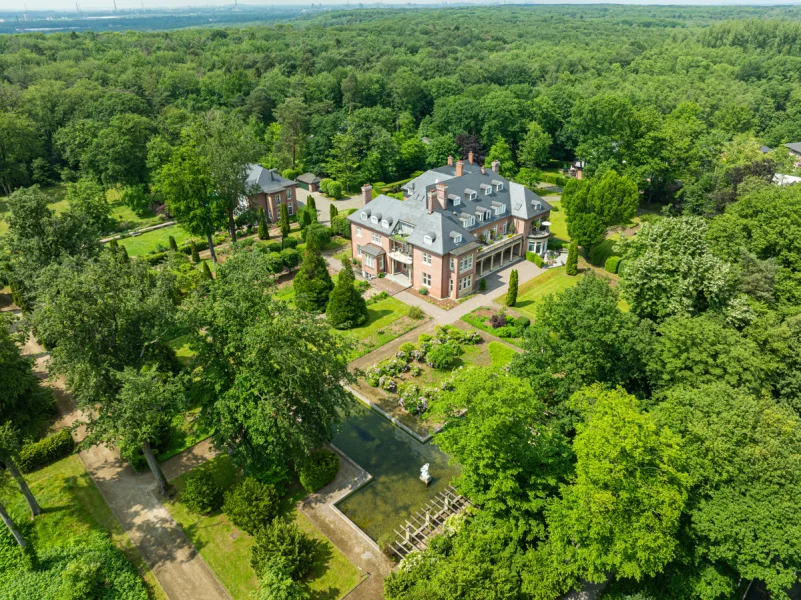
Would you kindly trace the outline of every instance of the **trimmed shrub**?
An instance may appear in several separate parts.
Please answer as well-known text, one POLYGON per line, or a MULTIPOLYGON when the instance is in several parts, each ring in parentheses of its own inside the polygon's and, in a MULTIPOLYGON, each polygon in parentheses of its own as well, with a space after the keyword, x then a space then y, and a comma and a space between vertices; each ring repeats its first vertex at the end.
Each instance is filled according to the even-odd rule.
POLYGON ((63 429, 58 432, 34 443, 24 445, 20 451, 17 460, 17 466, 22 473, 30 473, 50 463, 70 455, 74 451, 75 443, 68 429, 63 429))
POLYGON ((178 252, 178 248, 177 243, 174 237, 175 236, 170 235, 168 238, 169 243, 169 247, 171 251, 178 252))
POLYGON ((493 329, 497 329, 506 325, 506 319, 505 315, 499 313, 495 313, 490 318, 490 324, 493 329))
POLYGON ((200 259, 197 247, 195 241, 191 239, 190 244, 190 251, 191 259, 194 264, 198 264, 200 261, 200 259))
POLYGON ((617 242, 614 240, 608 239, 591 247, 588 254, 588 259, 590 263, 596 266, 600 266, 604 265, 608 258, 614 255, 613 247, 617 242))
POLYGON ((622 259, 621 257, 617 256, 611 256, 606 259, 604 267, 607 272, 613 273, 617 273, 619 265, 622 259))
POLYGON ((324 178, 320 181, 319 188, 320 192, 324 194, 329 195, 329 186, 330 184, 333 180, 329 178, 324 178))
POLYGON ((526 252, 526 259, 530 262, 534 263, 537 266, 541 268, 544 266, 544 262, 541 256, 534 252, 526 252))
POLYGON ((211 475, 211 474, 203 472, 196 472, 188 477, 185 483, 185 487, 181 493, 181 500, 191 512, 198 514, 207 514, 214 510, 218 509, 222 503, 222 490, 211 475))
POLYGON ((341 183, 336 181, 332 181, 328 186, 328 195, 332 197, 333 199, 337 200, 343 198, 343 188, 341 183))
POLYGON ((518 280, 519 278, 517 269, 512 269, 510 276, 510 280, 506 297, 505 302, 506 306, 513 306, 516 304, 518 292, 518 280))
POLYGON ((413 351, 417 349, 417 346, 411 342, 407 342, 400 345, 398 349, 399 352, 403 352, 405 355, 409 356, 413 351))
POLYGON ((516 318, 514 321, 515 326, 519 328, 523 328, 524 329, 529 327, 530 325, 530 320, 528 317, 523 316, 516 318))
POLYGON ((487 288, 487 284, 485 278, 481 278, 478 282, 478 289, 481 291, 485 291, 487 288))
POLYGON ((332 231, 330 228, 317 224, 313 224, 302 231, 302 236, 304 241, 308 241, 308 236, 313 236, 317 242, 317 246, 320 247, 330 242, 332 235, 332 231))
POLYGON ((271 252, 280 252, 282 249, 282 244, 279 242, 270 242, 265 245, 267 249, 271 252))
POLYGON ((628 260, 621 258, 618 263, 616 273, 622 277, 625 273, 625 268, 627 268, 628 262, 628 260))
POLYGON ((300 242, 297 238, 287 237, 282 240, 282 245, 284 249, 296 249, 300 242))
POLYGON ((223 511, 235 526, 252 535, 267 525, 276 517, 279 507, 280 499, 278 493, 272 485, 262 482, 251 476, 247 476, 224 495, 223 511))
POLYGON ((303 463, 299 470, 299 480, 301 484, 307 492, 312 493, 316 492, 324 487, 334 480, 338 472, 340 464, 340 457, 335 453, 326 449, 320 449, 313 452, 309 458, 303 463))
POLYGON ((430 366, 438 370, 445 370, 454 367, 459 356, 464 353, 463 349, 456 343, 452 342, 448 342, 435 345, 426 353, 426 360, 430 366))
POLYGON ((275 274, 279 274, 283 272, 284 268, 284 261, 282 256, 280 252, 271 252, 267 254, 266 259, 267 265, 271 272, 275 274))
POLYGON ((570 243, 566 265, 566 274, 570 276, 576 276, 578 273, 578 246, 575 240, 570 243))
POLYGON ((424 296, 426 296, 428 293, 428 288, 424 286, 419 289, 419 293, 424 296))
POLYGON ((297 178, 301 174, 304 172, 298 168, 290 168, 292 167, 282 170, 282 176, 287 179, 293 180, 297 178))
POLYGON ((351 239, 351 232, 350 221, 344 216, 338 214, 338 215, 333 218, 331 222, 331 228, 334 235, 339 235, 347 239, 351 239))
POLYGON ((263 576, 272 562, 279 558, 283 560, 289 574, 294 580, 303 579, 309 572, 314 564, 315 542, 301 531, 296 523, 283 519, 277 518, 255 534, 255 544, 251 551, 251 566, 259 578, 263 576))
POLYGON ((286 248, 280 252, 281 257, 285 267, 288 269, 291 269, 295 267, 299 264, 300 258, 298 251, 292 248, 286 248))
POLYGON ((355 278, 352 267, 347 260, 343 260, 341 269, 337 277, 336 285, 330 294, 326 309, 326 318, 330 325, 337 329, 349 329, 362 324, 367 320, 368 314, 366 302, 360 292, 354 285, 355 278))
POLYGON ((213 276, 209 266, 207 262, 203 260, 203 265, 202 269, 203 275, 207 280, 212 280, 213 276))
POLYGON ((260 207, 258 214, 258 236, 260 240, 265 240, 269 239, 269 226, 264 212, 260 207))
POLYGON ((166 252, 156 252, 139 258, 148 264, 148 265, 153 266, 159 264, 163 262, 167 259, 168 253, 166 252))
POLYGON ((416 306, 410 306, 407 312, 407 316, 413 319, 418 320, 424 318, 425 314, 420 307, 416 306))

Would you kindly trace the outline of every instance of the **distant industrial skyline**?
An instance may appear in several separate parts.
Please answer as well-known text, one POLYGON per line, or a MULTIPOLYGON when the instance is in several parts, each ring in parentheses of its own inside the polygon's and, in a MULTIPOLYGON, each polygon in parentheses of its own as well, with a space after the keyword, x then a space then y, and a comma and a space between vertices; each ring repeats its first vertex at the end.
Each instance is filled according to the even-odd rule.
MULTIPOLYGON (((233 0, 224 2, 217 0, 116 0, 117 10, 140 10, 143 4, 146 9, 177 9, 191 7, 209 7, 233 5, 233 0)), ((618 0, 604 3, 613 4, 655 5, 703 5, 707 6, 726 5, 794 5, 801 4, 801 0, 730 1, 710 0, 618 0)), ((76 12, 76 0, 4 0, 0 6, 0 13, 19 11, 46 11, 50 10, 76 12)), ((514 4, 518 3, 557 4, 599 4, 598 0, 537 0, 516 2, 499 0, 476 1, 466 0, 472 4, 514 4)), ((274 5, 289 6, 307 6, 313 3, 309 0, 243 0, 239 5, 264 6, 274 5)), ((114 0, 79 0, 81 11, 112 11, 114 7, 114 0)), ((401 5, 412 4, 444 4, 443 0, 381 0, 385 4, 401 5)), ((334 5, 344 5, 348 0, 317 0, 313 4, 334 5)), ((358 0, 351 0, 350 5, 359 4, 358 0)), ((368 1, 364 4, 374 4, 368 1)))

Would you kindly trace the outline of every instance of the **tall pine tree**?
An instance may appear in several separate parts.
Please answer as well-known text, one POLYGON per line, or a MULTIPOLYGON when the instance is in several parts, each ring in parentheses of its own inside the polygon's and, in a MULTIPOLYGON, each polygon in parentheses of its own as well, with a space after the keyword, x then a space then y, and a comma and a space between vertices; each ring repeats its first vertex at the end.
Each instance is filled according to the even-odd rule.
POLYGON ((505 304, 511 307, 515 306, 517 300, 518 290, 518 271, 515 269, 511 271, 509 285, 506 297, 505 304))
POLYGON ((355 277, 350 261, 342 259, 342 269, 338 274, 336 286, 330 294, 326 312, 326 317, 330 325, 337 329, 348 329, 358 326, 365 322, 368 316, 366 303, 360 292, 354 286, 355 277))
POLYGON ((575 240, 570 243, 568 250, 568 254, 566 266, 566 273, 570 276, 574 276, 578 274, 578 270, 577 266, 578 260, 578 245, 575 240))
POLYGON ((315 236, 308 236, 301 266, 293 282, 296 295, 295 300, 297 307, 306 311, 319 313, 326 309, 330 293, 334 286, 328 271, 326 263, 320 252, 315 236))
POLYGON ((280 210, 279 225, 282 237, 284 239, 289 235, 291 227, 290 226, 288 211, 286 204, 282 203, 280 206, 280 210))
POLYGON ((260 240, 265 240, 269 239, 269 226, 263 209, 260 208, 258 212, 258 236, 260 240))

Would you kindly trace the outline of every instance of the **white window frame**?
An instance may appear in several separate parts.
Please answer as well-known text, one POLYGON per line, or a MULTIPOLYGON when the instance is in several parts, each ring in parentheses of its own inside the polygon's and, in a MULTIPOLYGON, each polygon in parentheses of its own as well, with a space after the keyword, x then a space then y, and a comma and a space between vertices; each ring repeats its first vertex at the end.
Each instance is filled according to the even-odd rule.
POLYGON ((455 261, 454 257, 450 257, 449 262, 449 267, 450 271, 454 271, 455 269, 455 261))
POLYGON ((389 222, 385 219, 383 219, 381 223, 382 227, 387 228, 389 228, 389 222))
POLYGON ((291 188, 287 188, 286 193, 287 199, 290 200, 292 199, 292 190, 291 188))
POLYGON ((287 206, 288 215, 294 215, 294 204, 292 203, 288 203, 287 206))
POLYGON ((484 212, 482 211, 478 213, 478 220, 479 222, 483 222, 484 220, 484 212))
POLYGON ((361 226, 356 226, 356 236, 360 238, 362 237, 362 230, 361 226))
POLYGON ((498 191, 503 190, 504 188, 503 182, 497 182, 499 183, 495 186, 495 190, 498 191))
POLYGON ((495 207, 495 215, 497 216, 501 215, 505 213, 505 205, 503 205, 495 207))
POLYGON ((428 253, 424 252, 422 254, 422 263, 427 265, 431 265, 432 263, 432 255, 428 253))
POLYGON ((281 197, 280 193, 274 196, 274 198, 276 202, 276 204, 280 206, 281 202, 281 197))
POLYGON ((505 236, 508 232, 508 222, 504 222, 506 223, 503 223, 502 231, 505 236))
POLYGON ((422 274, 421 272, 421 277, 422 285, 430 288, 432 279, 431 280, 431 275, 428 273, 423 272, 422 274))
POLYGON ((458 234, 454 236, 454 243, 458 244, 462 242, 462 235, 460 234, 458 234))
POLYGON ((430 245, 433 243, 433 239, 429 235, 425 235, 424 238, 424 243, 428 244, 426 245, 430 245))
POLYGON ((372 236, 371 238, 372 242, 378 245, 382 244, 382 237, 379 233, 372 232, 372 236))
POLYGON ((366 221, 368 220, 368 216, 366 212, 364 212, 364 211, 360 213, 360 216, 361 220, 366 221))
POLYGON ((454 285, 453 278, 449 278, 449 295, 451 295, 452 294, 454 285))
POLYGON ((364 262, 365 266, 372 268, 375 268, 376 264, 375 257, 372 256, 368 254, 364 254, 364 262))
POLYGON ((471 274, 459 280, 459 292, 463 291, 464 289, 468 289, 472 288, 472 281, 473 275, 471 274))
POLYGON ((357 245, 357 256, 362 256, 362 245, 357 245))
POLYGON ((473 258, 474 258, 472 254, 460 260, 460 264, 459 269, 460 272, 464 272, 472 269, 474 263, 473 258))
POLYGON ((370 222, 373 224, 378 224, 378 218, 374 215, 370 217, 370 222))

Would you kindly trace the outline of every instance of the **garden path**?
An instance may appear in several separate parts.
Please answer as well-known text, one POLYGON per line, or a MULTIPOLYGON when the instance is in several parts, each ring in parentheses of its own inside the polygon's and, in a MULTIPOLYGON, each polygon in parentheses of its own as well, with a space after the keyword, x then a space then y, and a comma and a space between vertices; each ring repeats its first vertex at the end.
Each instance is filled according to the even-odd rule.
MULTIPOLYGON (((79 456, 106 501, 171 600, 232 600, 229 595, 154 494, 156 483, 149 472, 137 473, 121 458, 118 451, 104 446, 93 446, 80 452, 79 456)), ((76 407, 61 378, 48 378, 46 361, 49 354, 32 338, 26 343, 23 352, 36 358, 36 372, 54 390, 61 418, 57 425, 70 426, 83 416, 76 407)), ((188 466, 193 459, 185 457, 180 457, 174 464, 188 466)), ((76 436, 80 440, 83 432, 79 429, 76 436)), ((179 466, 172 466, 171 470, 178 471, 179 466)))

